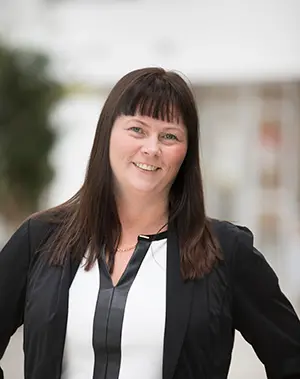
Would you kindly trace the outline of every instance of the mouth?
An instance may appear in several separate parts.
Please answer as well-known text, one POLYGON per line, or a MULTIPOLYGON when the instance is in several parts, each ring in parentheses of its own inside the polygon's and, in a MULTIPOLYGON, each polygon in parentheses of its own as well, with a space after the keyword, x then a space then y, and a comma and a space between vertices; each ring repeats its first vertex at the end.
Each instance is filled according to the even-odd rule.
POLYGON ((145 171, 154 172, 160 169, 160 167, 155 166, 137 162, 133 162, 134 165, 139 168, 145 171))

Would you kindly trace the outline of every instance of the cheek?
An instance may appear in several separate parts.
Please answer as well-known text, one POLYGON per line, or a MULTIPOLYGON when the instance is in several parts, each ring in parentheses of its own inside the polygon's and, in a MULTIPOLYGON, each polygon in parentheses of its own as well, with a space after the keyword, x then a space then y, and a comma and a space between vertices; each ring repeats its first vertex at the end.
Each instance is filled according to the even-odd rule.
POLYGON ((175 171, 178 171, 180 167, 183 162, 186 155, 187 148, 184 146, 179 146, 181 147, 177 147, 171 152, 170 150, 170 153, 168 157, 169 162, 169 166, 175 171))
POLYGON ((110 153, 111 159, 126 160, 130 160, 130 157, 135 153, 136 149, 136 144, 131 138, 127 136, 122 134, 114 135, 112 133, 110 144, 110 153))
POLYGON ((110 142, 110 149, 111 153, 115 153, 114 152, 119 150, 122 145, 122 138, 120 138, 120 133, 117 132, 119 131, 113 131, 111 135, 110 142))
POLYGON ((120 170, 120 166, 122 162, 123 158, 122 158, 124 154, 123 151, 124 148, 122 142, 122 138, 119 138, 119 136, 115 134, 111 134, 110 147, 110 153, 109 151, 110 159, 110 163, 114 173, 117 174, 120 170))

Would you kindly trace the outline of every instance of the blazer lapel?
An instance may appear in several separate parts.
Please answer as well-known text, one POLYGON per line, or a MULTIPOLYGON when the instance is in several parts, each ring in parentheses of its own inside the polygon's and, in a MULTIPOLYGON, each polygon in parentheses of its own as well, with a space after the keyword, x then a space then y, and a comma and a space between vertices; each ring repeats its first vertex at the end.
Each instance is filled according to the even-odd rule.
POLYGON ((183 281, 180 270, 180 252, 179 250, 177 234, 174 228, 170 228, 168 233, 167 252, 167 278, 166 301, 166 320, 164 344, 163 369, 163 379, 170 379, 173 377, 176 366, 184 339, 187 327, 191 305, 194 281, 183 281))

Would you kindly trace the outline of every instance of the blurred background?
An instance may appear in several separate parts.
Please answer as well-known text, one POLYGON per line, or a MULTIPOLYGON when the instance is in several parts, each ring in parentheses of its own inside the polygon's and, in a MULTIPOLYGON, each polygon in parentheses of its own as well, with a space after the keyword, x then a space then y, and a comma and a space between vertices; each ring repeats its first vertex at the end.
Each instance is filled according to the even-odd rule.
MULTIPOLYGON (((119 78, 130 70, 144 66, 157 65, 182 72, 192 83, 199 107, 201 126, 201 155, 208 215, 248 226, 254 232, 256 245, 265 255, 279 276, 282 287, 299 312, 300 306, 300 4, 298 0, 172 0, 0 0, 0 248, 26 216, 38 210, 60 203, 73 195, 82 183, 98 117, 109 90, 119 78)), ((261 379, 266 377, 263 367, 247 344, 237 335, 229 378, 261 379)), ((3 360, 6 379, 23 378, 22 333, 21 328, 13 338, 3 360)))

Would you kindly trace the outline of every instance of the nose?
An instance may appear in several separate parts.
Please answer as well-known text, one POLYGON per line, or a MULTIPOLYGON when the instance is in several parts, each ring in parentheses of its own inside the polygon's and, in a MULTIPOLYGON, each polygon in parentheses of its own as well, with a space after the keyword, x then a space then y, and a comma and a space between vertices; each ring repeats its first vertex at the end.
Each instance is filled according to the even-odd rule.
POLYGON ((151 156, 159 156, 161 153, 161 149, 157 137, 153 136, 154 137, 151 137, 144 139, 142 148, 141 149, 142 153, 151 156))

